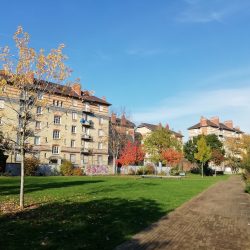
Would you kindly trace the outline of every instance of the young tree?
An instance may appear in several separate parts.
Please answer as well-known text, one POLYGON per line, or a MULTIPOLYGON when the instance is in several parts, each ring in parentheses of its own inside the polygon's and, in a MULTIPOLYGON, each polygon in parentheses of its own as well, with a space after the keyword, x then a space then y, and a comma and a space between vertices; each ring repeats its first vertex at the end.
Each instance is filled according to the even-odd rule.
POLYGON ((167 162, 166 163, 170 164, 170 166, 173 166, 178 164, 182 160, 183 156, 182 152, 175 150, 171 148, 168 149, 164 151, 163 151, 162 155, 163 159, 167 162))
POLYGON ((204 164, 208 161, 210 160, 211 156, 211 148, 207 145, 206 140, 204 136, 203 136, 198 140, 197 145, 198 152, 194 154, 195 159, 197 159, 200 163, 201 161, 202 176, 203 178, 204 174, 204 164))
MULTIPOLYGON (((129 132, 129 128, 127 127, 127 123, 128 121, 125 116, 125 111, 122 111, 122 114, 119 118, 116 114, 112 113, 111 118, 109 124, 109 133, 108 140, 109 150, 109 154, 112 158, 113 172, 116 173, 117 166, 116 166, 118 158, 120 157, 121 151, 124 147, 128 141, 134 141, 134 137, 128 133, 126 132, 129 132)), ((134 133, 134 128, 133 131, 134 133)))
POLYGON ((163 152, 170 148, 179 151, 181 151, 181 144, 171 133, 168 129, 161 127, 160 127, 154 131, 148 136, 146 138, 143 145, 145 150, 149 155, 152 161, 155 162, 161 162, 164 160, 163 156, 163 152))
POLYGON ((145 153, 143 152, 142 147, 135 142, 135 143, 128 141, 124 148, 122 149, 120 159, 119 157, 118 162, 122 164, 123 165, 127 166, 131 164, 138 164, 144 160, 145 153))
POLYGON ((71 70, 64 64, 67 57, 63 54, 64 44, 59 45, 57 49, 52 49, 47 55, 43 49, 37 51, 29 46, 30 37, 28 33, 24 31, 22 27, 18 27, 13 37, 16 47, 15 53, 13 55, 8 46, 3 47, 0 52, 0 66, 4 69, 0 75, 0 89, 3 90, 6 86, 10 86, 20 95, 20 99, 13 100, 13 96, 9 96, 7 92, 1 93, 6 100, 6 105, 8 112, 12 112, 13 116, 18 118, 18 121, 12 118, 9 113, 2 113, 1 116, 4 117, 4 123, 5 129, 9 131, 3 135, 3 142, 8 142, 11 146, 13 151, 18 152, 20 156, 21 166, 20 201, 20 208, 24 209, 24 174, 25 176, 24 164, 25 154, 33 152, 31 144, 31 138, 36 133, 33 129, 34 119, 38 107, 46 107, 51 94, 55 93, 60 86, 62 93, 67 92, 70 97, 71 89, 65 80, 69 77, 71 70), (41 97, 46 94, 46 99, 41 97), (52 82, 56 84, 50 84, 52 82))

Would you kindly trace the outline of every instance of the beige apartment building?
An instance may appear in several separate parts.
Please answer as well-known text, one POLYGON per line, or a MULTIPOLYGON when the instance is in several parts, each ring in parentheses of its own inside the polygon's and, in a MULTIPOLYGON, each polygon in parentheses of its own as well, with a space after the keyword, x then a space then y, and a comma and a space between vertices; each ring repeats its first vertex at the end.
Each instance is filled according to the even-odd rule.
POLYGON ((196 124, 188 128, 189 136, 190 140, 194 137, 202 134, 207 135, 211 134, 215 134, 219 137, 221 141, 223 141, 227 138, 233 137, 234 138, 240 138, 244 132, 243 133, 237 125, 235 128, 232 120, 229 120, 222 123, 219 118, 220 117, 213 117, 209 119, 205 118, 206 117, 201 117, 199 123, 196 124))
MULTIPOLYGON (((108 142, 107 138, 109 133, 109 104, 105 98, 100 98, 90 95, 88 91, 83 91, 80 84, 76 84, 71 87, 67 87, 60 85, 46 82, 47 88, 55 91, 42 91, 37 94, 39 99, 32 115, 32 122, 30 126, 32 133, 32 137, 30 137, 28 142, 32 147, 33 152, 40 160, 42 164, 56 165, 60 165, 63 159, 71 161, 75 166, 83 168, 89 166, 108 166, 108 142)), ((13 127, 19 122, 18 117, 14 109, 19 110, 22 108, 22 93, 14 86, 7 84, 0 93, 0 131, 14 140, 18 138, 17 133, 13 127)), ((8 153, 7 163, 19 163, 20 159, 18 152, 13 151, 8 153)), ((33 84, 36 84, 36 79, 32 79, 33 84)))
MULTIPOLYGON (((146 123, 142 123, 136 128, 136 132, 141 134, 143 139, 144 138, 149 134, 153 132, 151 131, 153 131, 160 127, 158 126, 162 126, 161 124, 157 125, 146 123)), ((181 132, 176 132, 172 130, 170 130, 169 126, 167 123, 166 127, 170 132, 173 136, 181 142, 182 142, 183 134, 182 136, 181 132)))

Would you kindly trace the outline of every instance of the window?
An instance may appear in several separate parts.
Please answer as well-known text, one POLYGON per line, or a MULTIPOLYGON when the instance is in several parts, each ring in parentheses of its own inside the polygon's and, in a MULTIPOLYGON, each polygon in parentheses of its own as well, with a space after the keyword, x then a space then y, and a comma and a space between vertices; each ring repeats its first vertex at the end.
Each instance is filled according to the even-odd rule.
POLYGON ((103 123, 103 118, 101 116, 99 119, 99 125, 102 125, 103 123))
POLYGON ((45 142, 48 143, 48 139, 49 138, 45 137, 45 142))
POLYGON ((103 110, 103 106, 99 104, 99 111, 102 112, 103 110))
POLYGON ((101 137, 103 136, 103 131, 104 130, 100 129, 98 131, 98 136, 101 137))
POLYGON ((76 161, 76 155, 74 154, 70 154, 70 161, 73 163, 77 162, 76 161))
POLYGON ((102 163, 102 155, 98 155, 98 156, 97 160, 99 165, 103 164, 102 163))
POLYGON ((76 126, 73 125, 71 129, 71 132, 75 134, 76 132, 76 126))
POLYGON ((98 143, 98 148, 99 150, 103 149, 103 143, 101 142, 98 143))
POLYGON ((40 145, 40 137, 39 136, 35 136, 34 139, 34 144, 36 145, 40 145))
POLYGON ((66 124, 65 126, 65 130, 69 129, 68 128, 66 124))
POLYGON ((76 145, 76 141, 75 140, 71 140, 71 146, 73 149, 76 145))
POLYGON ((55 115, 54 118, 54 124, 61 124, 61 117, 57 115, 55 115))
POLYGON ((38 100, 42 100, 43 98, 43 94, 40 90, 37 95, 38 100))
POLYGON ((73 99, 72 102, 72 104, 75 108, 77 105, 77 100, 73 99))
POLYGON ((77 112, 73 111, 72 114, 72 118, 73 120, 77 120, 77 112))
POLYGON ((3 124, 2 119, 2 117, 0 117, 0 125, 2 125, 3 124))
POLYGON ((52 154, 59 154, 59 146, 55 145, 53 145, 52 148, 52 154))
POLYGON ((40 106, 37 107, 37 112, 36 113, 38 114, 42 114, 42 107, 40 106))
POLYGON ((88 163, 88 158, 89 160, 88 156, 84 156, 84 163, 88 163))
POLYGON ((0 109, 4 109, 5 102, 3 101, 5 100, 0 100, 0 109))
POLYGON ((63 105, 63 102, 61 100, 60 104, 62 108, 63 105))
POLYGON ((57 99, 56 104, 56 106, 59 106, 59 102, 60 103, 57 99))
POLYGON ((37 129, 41 129, 41 121, 36 121, 35 128, 37 129))
POLYGON ((90 107, 89 103, 85 103, 85 111, 90 111, 90 107))
POLYGON ((60 131, 58 130, 54 130, 53 133, 53 139, 60 139, 60 131))

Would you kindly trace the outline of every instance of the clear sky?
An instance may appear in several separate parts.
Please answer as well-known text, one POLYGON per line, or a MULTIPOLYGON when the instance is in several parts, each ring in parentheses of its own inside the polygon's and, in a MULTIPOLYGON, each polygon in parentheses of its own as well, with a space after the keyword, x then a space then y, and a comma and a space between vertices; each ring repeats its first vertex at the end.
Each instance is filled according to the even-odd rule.
POLYGON ((250 0, 77 0, 70 0, 16 1, 1 1, 0 30, 0 46, 12 43, 11 38, 18 25, 22 25, 31 35, 31 45, 36 48, 44 48, 48 50, 55 47, 60 43, 65 43, 69 66, 74 70, 73 77, 80 77, 83 88, 95 91, 96 96, 106 96, 108 101, 112 103, 115 110, 125 106, 133 121, 138 123, 143 122, 169 124, 171 128, 182 131, 186 135, 186 128, 197 123, 201 115, 208 117, 215 116, 220 116, 222 121, 231 119, 245 131, 250 132, 250 0))

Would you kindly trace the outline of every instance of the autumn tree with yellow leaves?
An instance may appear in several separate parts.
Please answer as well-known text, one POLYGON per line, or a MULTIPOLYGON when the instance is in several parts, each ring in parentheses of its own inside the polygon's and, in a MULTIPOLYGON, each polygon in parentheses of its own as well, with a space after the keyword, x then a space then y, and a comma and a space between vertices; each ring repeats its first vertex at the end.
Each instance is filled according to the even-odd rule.
POLYGON ((0 76, 0 85, 1 97, 5 97, 7 108, 17 116, 17 119, 12 119, 8 113, 1 112, 1 117, 4 117, 4 127, 10 132, 1 134, 2 145, 8 144, 8 150, 14 150, 19 153, 21 164, 20 202, 20 208, 24 209, 24 161, 26 153, 32 153, 32 147, 29 142, 30 138, 34 136, 34 132, 31 125, 33 121, 37 106, 46 107, 50 95, 54 93, 60 84, 62 91, 69 91, 69 86, 74 83, 66 82, 71 73, 71 69, 66 66, 65 62, 67 58, 63 52, 65 46, 61 44, 55 49, 51 49, 47 54, 43 48, 37 51, 29 45, 30 37, 28 33, 27 34, 20 25, 14 34, 13 38, 16 48, 13 53, 9 46, 0 47, 0 65, 1 69, 0 76), (20 99, 13 100, 4 89, 9 86, 13 87, 20 95, 20 99), (44 99, 40 97, 45 93, 48 98, 44 99), (56 83, 51 85, 51 82, 56 83))

